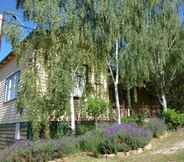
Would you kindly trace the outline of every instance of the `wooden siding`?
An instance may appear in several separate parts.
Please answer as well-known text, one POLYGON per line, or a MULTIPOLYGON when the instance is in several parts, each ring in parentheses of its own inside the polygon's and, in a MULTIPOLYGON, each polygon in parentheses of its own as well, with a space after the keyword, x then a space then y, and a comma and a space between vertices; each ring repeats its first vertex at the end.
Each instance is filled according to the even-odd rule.
MULTIPOLYGON (((10 123, 12 124, 0 124, 0 150, 4 149, 6 147, 11 146, 14 142, 15 144, 15 130, 16 124, 14 123, 10 123)), ((21 139, 22 140, 26 140, 28 135, 27 134, 28 130, 27 132, 27 124, 25 123, 21 123, 20 133, 21 139)))
POLYGON ((15 123, 19 121, 19 117, 17 113, 16 112, 16 105, 15 100, 9 101, 10 102, 5 102, 5 82, 7 77, 19 70, 16 64, 16 58, 14 55, 12 56, 3 63, 5 64, 1 64, 0 69, 0 124, 5 123, 15 123))
POLYGON ((9 124, 3 125, 4 124, 0 125, 0 149, 3 149, 8 146, 12 145, 15 141, 15 124, 9 124))

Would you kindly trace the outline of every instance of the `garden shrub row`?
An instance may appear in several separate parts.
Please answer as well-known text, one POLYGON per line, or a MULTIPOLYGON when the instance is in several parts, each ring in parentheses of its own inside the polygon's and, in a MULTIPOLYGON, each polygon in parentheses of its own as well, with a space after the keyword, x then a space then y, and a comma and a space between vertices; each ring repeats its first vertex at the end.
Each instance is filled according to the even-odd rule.
POLYGON ((71 136, 69 137, 63 137, 62 139, 45 141, 46 140, 43 140, 35 142, 24 141, 20 141, 16 143, 12 146, 0 152, 0 162, 47 162, 54 159, 61 158, 66 155, 75 153, 79 151, 79 143, 78 138, 75 138, 71 136))
POLYGON ((130 150, 134 150, 140 148, 142 148, 149 143, 153 136, 157 137, 161 135, 165 132, 167 128, 162 120, 154 118, 141 127, 134 123, 124 124, 114 124, 110 126, 103 128, 99 128, 89 131, 83 135, 77 136, 65 136, 60 139, 54 140, 44 141, 44 140, 37 142, 32 142, 24 141, 16 143, 14 145, 0 153, 0 161, 3 162, 46 162, 54 159, 61 158, 66 155, 71 154, 78 152, 84 151, 90 153, 91 153, 95 156, 102 154, 108 154, 120 152, 126 152, 130 150))
POLYGON ((95 130, 95 132, 89 132, 84 136, 81 138, 80 143, 80 148, 84 151, 91 152, 95 154, 93 155, 103 154, 107 154, 116 153, 121 151, 125 152, 131 150, 137 149, 138 148, 142 148, 149 143, 152 138, 152 132, 143 128, 138 127, 134 124, 124 124, 118 125, 120 124, 116 124, 111 127, 107 128, 103 130, 95 130))

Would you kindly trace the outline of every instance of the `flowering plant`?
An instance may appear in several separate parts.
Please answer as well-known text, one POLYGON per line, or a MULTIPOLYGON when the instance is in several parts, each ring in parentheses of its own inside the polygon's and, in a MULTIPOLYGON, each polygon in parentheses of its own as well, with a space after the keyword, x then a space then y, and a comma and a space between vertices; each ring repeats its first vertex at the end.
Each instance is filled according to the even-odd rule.
POLYGON ((126 144, 132 148, 132 149, 136 149, 142 147, 143 147, 147 144, 148 144, 152 137, 152 135, 151 131, 147 130, 148 129, 141 128, 137 126, 134 124, 114 124, 113 126, 105 129, 104 132, 104 136, 109 139, 116 141, 115 143, 119 145, 120 144, 126 144))

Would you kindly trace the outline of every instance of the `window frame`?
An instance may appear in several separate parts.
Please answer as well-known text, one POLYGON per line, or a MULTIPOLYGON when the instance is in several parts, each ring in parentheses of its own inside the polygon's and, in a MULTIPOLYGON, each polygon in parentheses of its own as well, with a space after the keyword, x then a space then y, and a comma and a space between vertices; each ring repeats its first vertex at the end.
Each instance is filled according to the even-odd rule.
POLYGON ((17 75, 18 77, 18 81, 17 79, 15 84, 14 82, 14 84, 17 88, 18 87, 20 86, 18 85, 20 81, 20 70, 18 70, 14 72, 7 76, 5 80, 4 93, 4 103, 7 103, 13 101, 17 99, 17 92, 19 91, 15 90, 15 92, 14 97, 11 97, 11 96, 13 92, 11 92, 12 85, 11 86, 10 88, 9 85, 10 83, 11 85, 13 80, 14 80, 15 81, 15 78, 13 79, 12 78, 16 76, 17 75))

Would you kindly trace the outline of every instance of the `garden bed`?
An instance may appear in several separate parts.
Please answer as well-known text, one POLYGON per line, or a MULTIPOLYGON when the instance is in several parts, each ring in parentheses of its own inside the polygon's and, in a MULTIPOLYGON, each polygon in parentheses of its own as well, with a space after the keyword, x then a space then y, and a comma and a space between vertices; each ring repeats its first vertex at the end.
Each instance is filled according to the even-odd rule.
POLYGON ((23 141, 17 143, 3 151, 0 155, 0 161, 5 162, 20 162, 29 161, 33 162, 42 161, 47 161, 55 159, 60 159, 70 156, 68 155, 84 152, 88 155, 95 157, 109 159, 107 158, 112 158, 115 156, 129 157, 129 155, 137 155, 152 149, 152 145, 153 137, 161 140, 168 137, 168 133, 164 133, 168 130, 165 124, 161 119, 153 118, 148 121, 141 126, 139 126, 135 123, 119 124, 114 124, 110 126, 102 128, 102 127, 94 129, 82 135, 76 136, 65 136, 60 139, 47 141, 43 140, 35 142, 23 141))

